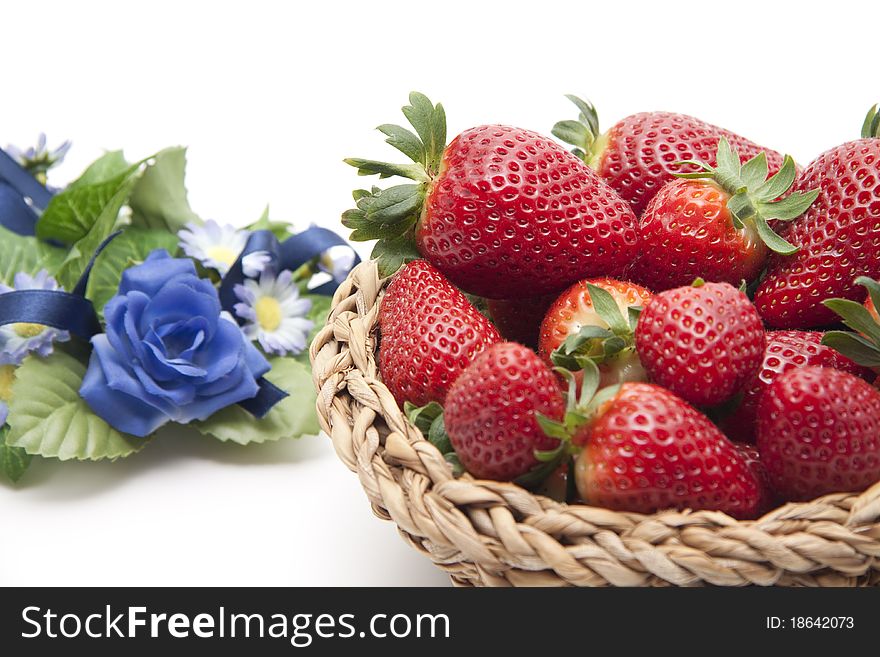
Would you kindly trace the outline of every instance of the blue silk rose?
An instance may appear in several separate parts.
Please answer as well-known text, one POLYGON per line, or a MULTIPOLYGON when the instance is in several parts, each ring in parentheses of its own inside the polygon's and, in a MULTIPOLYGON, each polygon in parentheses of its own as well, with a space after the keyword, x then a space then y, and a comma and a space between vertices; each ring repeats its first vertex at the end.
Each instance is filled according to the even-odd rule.
POLYGON ((143 264, 130 268, 123 273, 117 295, 105 307, 106 332, 92 338, 93 353, 79 393, 95 412, 117 430, 140 437, 147 436, 167 422, 186 423, 207 418, 219 410, 257 395, 259 378, 271 369, 269 363, 245 337, 233 318, 222 313, 217 291, 210 281, 198 278, 192 260, 172 258, 165 250, 152 252, 143 264))

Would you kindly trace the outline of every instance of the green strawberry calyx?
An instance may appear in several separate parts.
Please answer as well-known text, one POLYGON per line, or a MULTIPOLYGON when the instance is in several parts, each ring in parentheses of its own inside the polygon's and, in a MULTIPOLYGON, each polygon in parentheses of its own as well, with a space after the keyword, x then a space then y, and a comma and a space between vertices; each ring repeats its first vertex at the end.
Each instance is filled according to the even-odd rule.
POLYGON ((680 161, 677 165, 690 165, 698 167, 699 171, 674 174, 681 179, 712 180, 730 195, 727 203, 735 228, 741 230, 747 227, 754 229, 763 243, 774 252, 783 255, 791 255, 799 249, 775 233, 769 224, 769 220, 790 221, 802 215, 817 198, 819 191, 792 192, 784 198, 779 198, 789 191, 796 178, 796 166, 791 156, 786 155, 779 171, 768 178, 769 172, 766 153, 762 152, 742 164, 739 154, 732 149, 726 138, 721 137, 718 144, 715 168, 701 161, 690 160, 680 161))
MULTIPOLYGON (((880 324, 864 305, 848 299, 834 298, 822 302, 825 306, 834 311, 851 331, 834 330, 826 332, 822 339, 822 344, 829 346, 856 363, 880 373, 880 324)), ((855 280, 856 283, 866 288, 875 308, 880 308, 880 283, 868 277, 862 276, 855 280)))
POLYGON ((864 121, 861 132, 861 137, 865 139, 880 138, 880 104, 875 104, 868 112, 864 121))
POLYGON ((554 365, 572 371, 582 370, 589 363, 599 365, 626 358, 635 352, 634 332, 641 311, 641 307, 630 307, 625 318, 613 296, 607 290, 592 284, 586 284, 595 311, 606 324, 608 328, 592 325, 582 326, 578 332, 568 336, 559 347, 552 352, 551 361, 554 365))
POLYGON ((378 240, 372 255, 378 262, 382 276, 390 275, 406 262, 419 257, 414 240, 414 229, 421 215, 425 198, 432 183, 440 171, 446 144, 446 117, 442 104, 434 104, 423 94, 413 91, 409 96, 410 104, 402 108, 402 112, 415 132, 395 124, 381 124, 377 129, 387 136, 386 142, 408 157, 412 162, 401 164, 358 158, 348 158, 343 161, 357 169, 360 176, 378 175, 382 179, 395 176, 410 179, 413 183, 395 185, 384 189, 374 186, 370 189, 358 189, 352 192, 356 207, 343 212, 341 223, 352 230, 350 237, 353 241, 365 241, 378 240))
POLYGON ((583 368, 580 395, 577 390, 578 383, 572 372, 565 368, 558 367, 554 370, 567 381, 566 408, 563 419, 559 420, 537 413, 536 418, 543 432, 549 437, 558 439, 561 443, 555 449, 546 451, 535 450, 535 457, 542 462, 550 462, 564 455, 572 455, 580 451, 580 447, 573 444, 572 439, 597 419, 607 408, 610 401, 619 393, 622 383, 600 388, 601 374, 596 364, 588 360, 583 368))
POLYGON ((607 133, 600 133, 598 115, 595 107, 592 103, 577 96, 569 94, 565 96, 579 109, 578 119, 574 120, 564 120, 556 123, 551 132, 556 137, 562 141, 573 146, 572 153, 578 157, 594 170, 598 169, 603 154, 607 145, 608 137, 607 133))

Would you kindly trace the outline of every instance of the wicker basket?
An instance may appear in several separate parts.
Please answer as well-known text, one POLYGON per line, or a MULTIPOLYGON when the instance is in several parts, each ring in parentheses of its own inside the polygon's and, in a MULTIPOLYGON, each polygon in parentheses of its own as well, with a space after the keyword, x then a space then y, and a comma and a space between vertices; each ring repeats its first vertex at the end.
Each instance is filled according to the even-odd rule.
POLYGON ((603 508, 558 503, 512 484, 453 477, 443 457, 406 418, 379 377, 376 359, 377 315, 384 284, 373 262, 365 262, 356 267, 335 294, 328 322, 310 345, 319 419, 343 462, 358 475, 377 516, 396 523, 404 539, 449 574, 455 584, 483 586, 642 586, 747 585, 880 586, 880 482, 861 495, 834 494, 806 503, 784 505, 756 521, 740 522, 720 512, 664 512, 653 515, 614 512, 603 508))

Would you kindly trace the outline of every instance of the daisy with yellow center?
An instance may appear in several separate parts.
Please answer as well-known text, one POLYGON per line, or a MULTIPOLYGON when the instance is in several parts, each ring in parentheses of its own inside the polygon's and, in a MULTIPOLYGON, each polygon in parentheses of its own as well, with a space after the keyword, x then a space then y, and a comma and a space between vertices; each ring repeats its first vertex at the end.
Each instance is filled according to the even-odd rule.
MULTIPOLYGON (((250 231, 238 229, 228 224, 222 225, 213 220, 207 220, 203 224, 189 223, 178 234, 182 250, 189 256, 208 268, 215 270, 224 277, 244 249, 250 235, 250 231)), ((256 252, 245 257, 242 263, 245 275, 251 277, 257 276, 269 260, 268 253, 256 252)))
POLYGON ((306 347, 308 336, 315 323, 305 317, 311 308, 311 300, 300 298, 299 289, 292 279, 292 272, 286 270, 277 276, 268 271, 264 271, 258 280, 246 279, 243 284, 235 286, 234 291, 240 302, 234 306, 235 313, 246 322, 242 328, 245 334, 250 340, 258 342, 266 353, 284 356, 301 353, 306 347))

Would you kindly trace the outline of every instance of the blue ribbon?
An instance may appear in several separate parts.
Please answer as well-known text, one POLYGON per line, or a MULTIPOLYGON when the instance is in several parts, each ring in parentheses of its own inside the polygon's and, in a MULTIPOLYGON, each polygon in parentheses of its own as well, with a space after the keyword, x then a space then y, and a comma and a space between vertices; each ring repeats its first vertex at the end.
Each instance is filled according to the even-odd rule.
POLYGON ((39 212, 45 209, 52 198, 52 193, 35 179, 30 173, 4 151, 0 148, 0 224, 13 232, 23 235, 34 235, 39 212))
MULTIPOLYGON (((331 230, 316 226, 312 226, 306 230, 280 242, 272 232, 266 230, 256 231, 251 234, 243 250, 222 281, 219 293, 222 306, 235 316, 234 305, 239 301, 233 289, 244 281, 243 260, 248 255, 261 251, 268 253, 270 261, 267 267, 276 272, 284 270, 295 271, 303 265, 319 257, 330 248, 336 246, 345 246, 352 248, 344 239, 331 230)), ((331 296, 340 285, 335 279, 312 289, 312 293, 331 296)), ((360 257, 355 253, 353 266, 360 262, 360 257)))
POLYGON ((85 292, 95 260, 111 241, 122 232, 118 231, 105 239, 96 250, 72 292, 60 290, 14 290, 0 295, 0 325, 24 322, 44 325, 69 332, 84 340, 88 341, 102 330, 97 314, 91 301, 85 297, 85 292))

